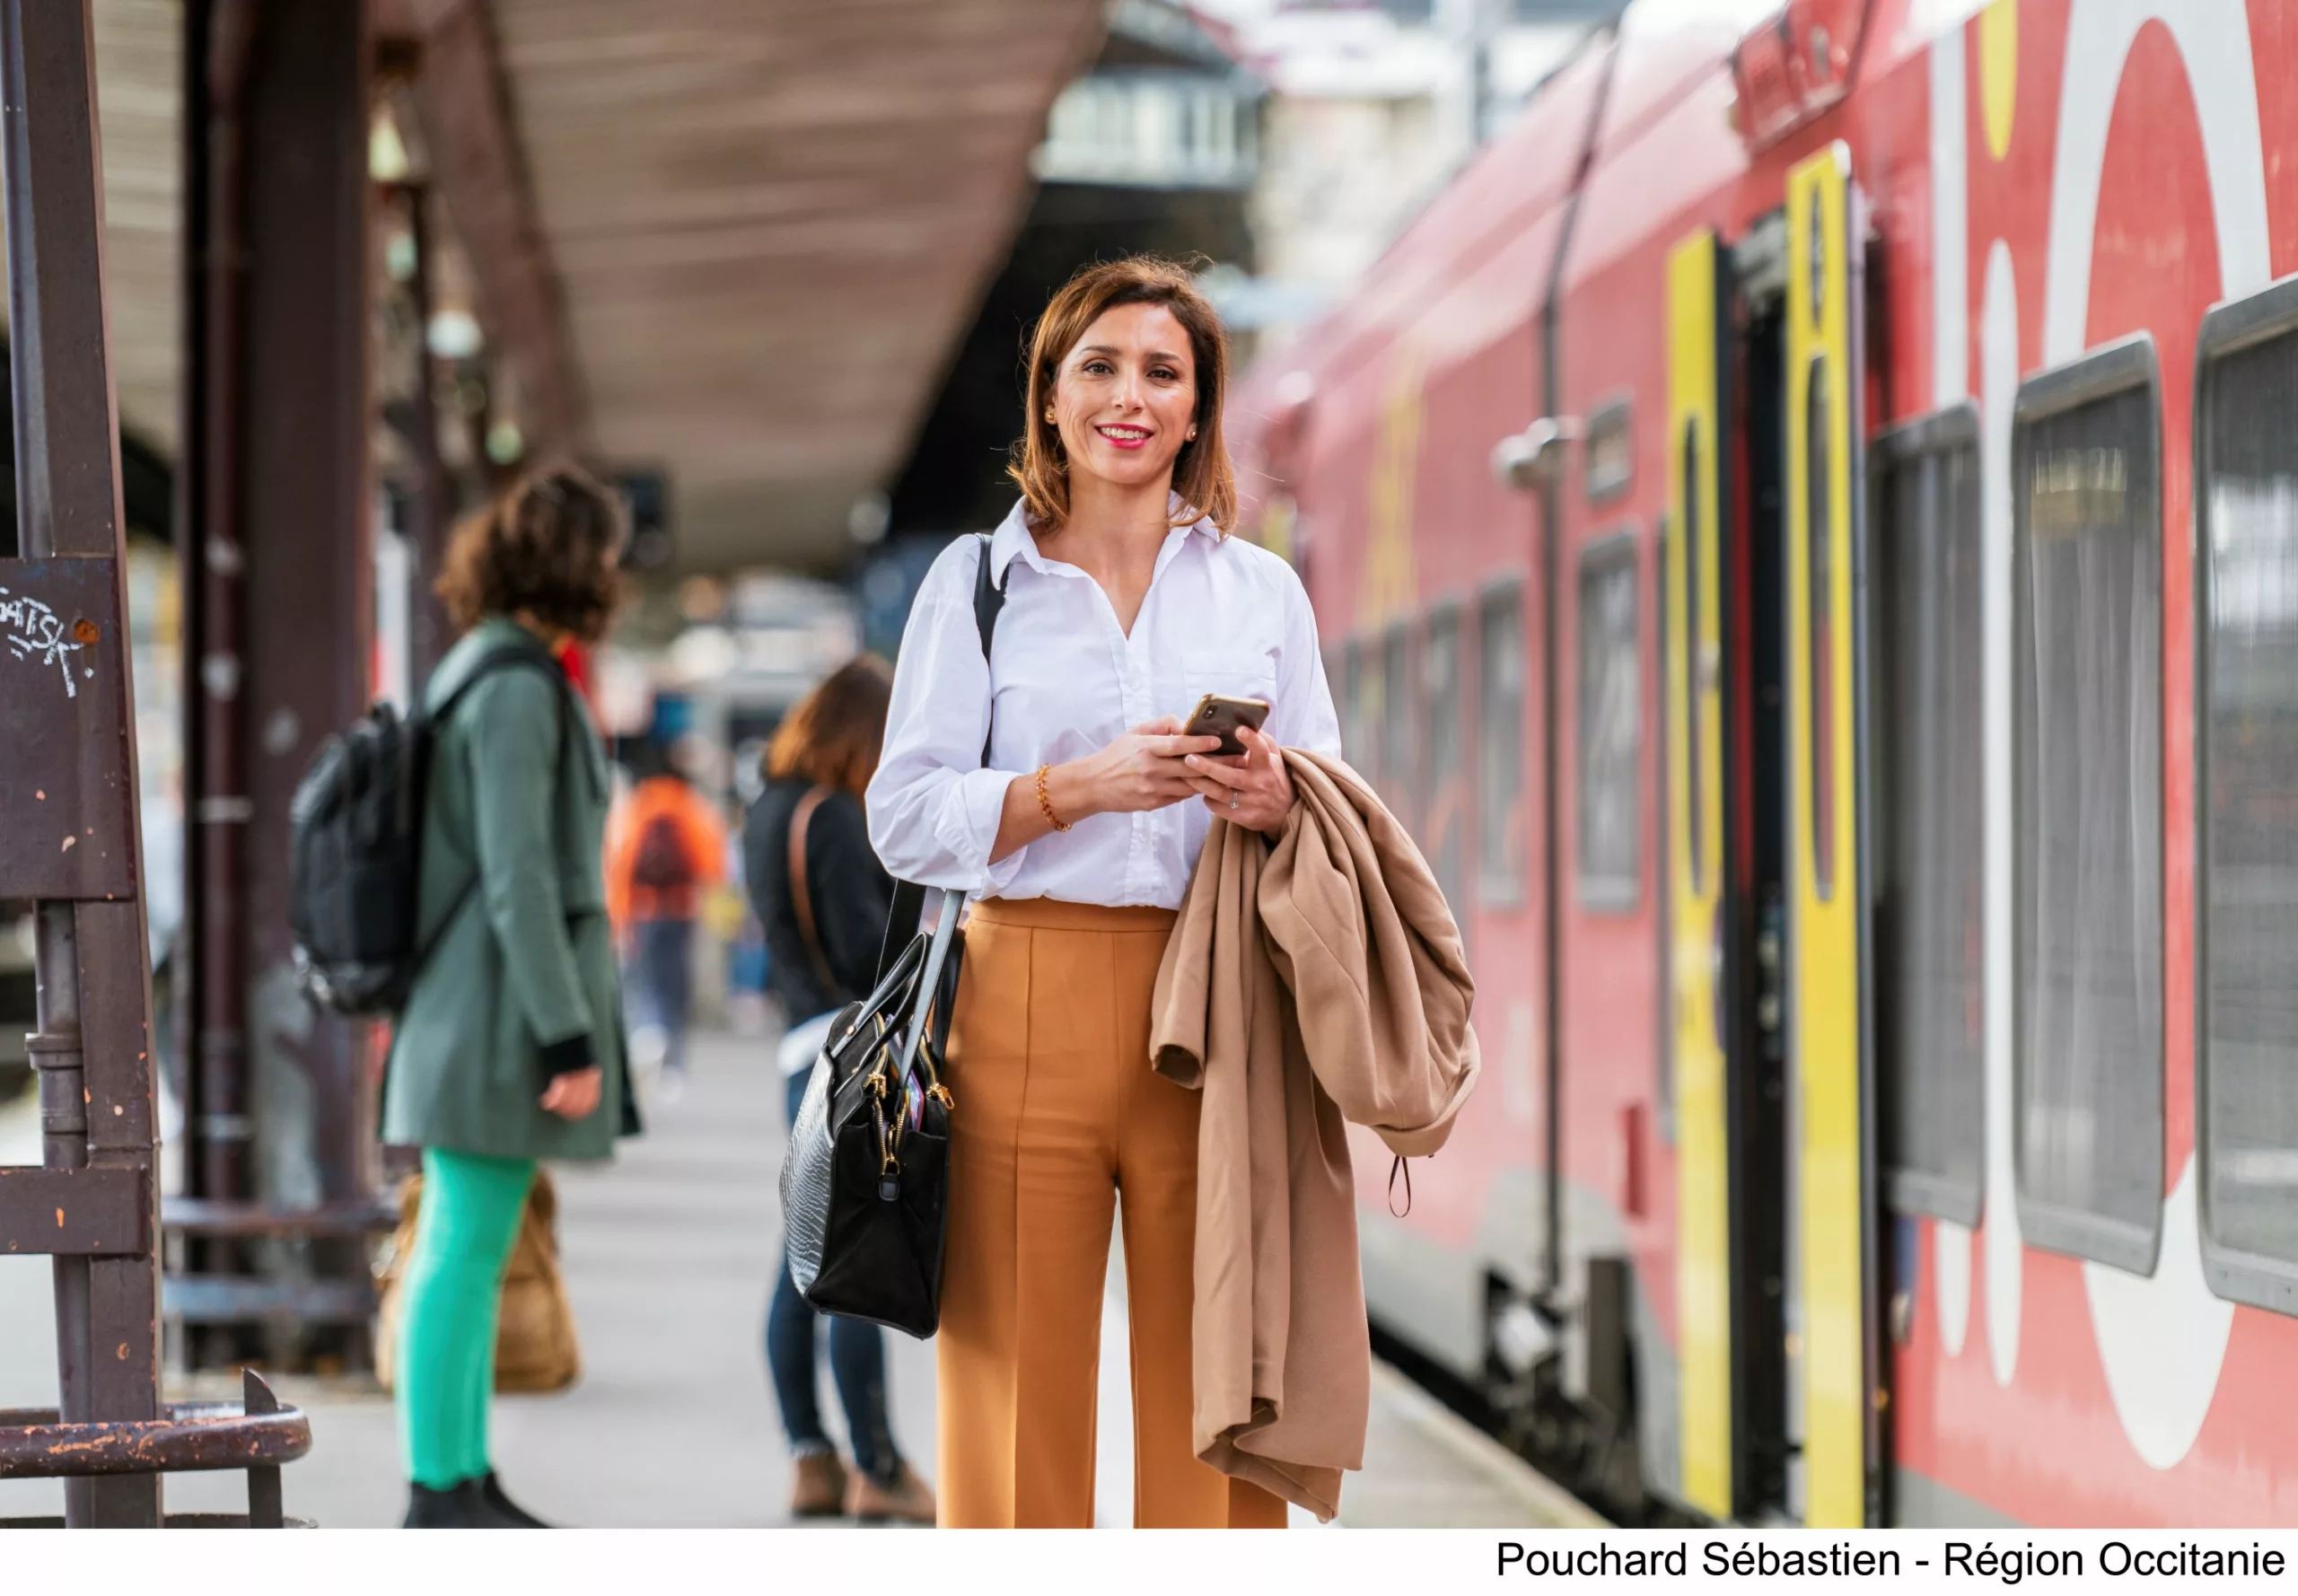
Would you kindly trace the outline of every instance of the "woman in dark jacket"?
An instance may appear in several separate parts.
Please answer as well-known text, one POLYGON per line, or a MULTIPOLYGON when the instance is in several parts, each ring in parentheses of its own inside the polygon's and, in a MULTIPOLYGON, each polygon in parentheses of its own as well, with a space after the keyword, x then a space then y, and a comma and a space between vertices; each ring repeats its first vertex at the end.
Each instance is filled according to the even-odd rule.
POLYGON ((501 1491, 487 1451, 500 1290, 539 1160, 603 1161, 623 1127, 623 1045, 615 960, 606 916, 601 846, 610 786, 601 746, 553 653, 565 640, 596 641, 617 599, 623 514, 610 493, 577 471, 559 469, 531 475, 456 533, 437 590, 465 634, 433 671, 425 697, 434 724, 419 860, 418 919, 432 946, 395 1026, 382 1113, 385 1142, 421 1147, 425 1185, 413 1246, 403 1277, 397 1401, 411 1484, 408 1527, 529 1527, 537 1523, 501 1491))
MULTIPOLYGON (((884 662, 865 653, 839 669, 791 711, 767 750, 765 789, 746 817, 742 838, 746 882, 770 954, 768 981, 791 1023, 781 1050, 789 1117, 794 1121, 816 1051, 836 1012, 870 989, 891 900, 892 885, 869 844, 861 795, 877 765, 892 675, 884 662), (794 879, 794 853, 802 855, 803 872, 794 879)), ((931 1523, 936 1516, 933 1492, 901 1459, 890 1432, 881 1331, 864 1321, 833 1317, 829 1331, 831 1370, 846 1410, 856 1465, 850 1478, 822 1430, 817 1404, 816 1313, 799 1294, 785 1263, 774 1296, 767 1326, 767 1355, 794 1461, 793 1514, 892 1518, 931 1523)))

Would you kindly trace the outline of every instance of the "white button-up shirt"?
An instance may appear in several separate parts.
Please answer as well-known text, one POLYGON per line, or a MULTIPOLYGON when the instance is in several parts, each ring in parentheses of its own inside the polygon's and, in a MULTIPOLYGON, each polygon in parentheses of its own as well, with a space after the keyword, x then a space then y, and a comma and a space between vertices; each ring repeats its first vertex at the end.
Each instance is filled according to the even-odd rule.
POLYGON ((920 588, 903 636, 881 762, 865 794, 871 842, 893 876, 929 887, 964 889, 977 897, 1048 898, 1091 905, 1179 907, 1212 814, 1195 795, 1154 811, 1092 815, 991 863, 1006 790, 1011 782, 1098 750, 1136 726, 1162 715, 1187 716, 1203 694, 1264 699, 1273 706, 1264 730, 1280 744, 1338 757, 1341 740, 1307 594, 1284 559, 1240 538, 1223 539, 1209 521, 1168 533, 1129 636, 1100 584, 1083 570, 1041 554, 1017 504, 987 546, 993 576, 1006 583, 990 661, 983 661, 973 603, 982 539, 959 538, 935 561, 920 588))

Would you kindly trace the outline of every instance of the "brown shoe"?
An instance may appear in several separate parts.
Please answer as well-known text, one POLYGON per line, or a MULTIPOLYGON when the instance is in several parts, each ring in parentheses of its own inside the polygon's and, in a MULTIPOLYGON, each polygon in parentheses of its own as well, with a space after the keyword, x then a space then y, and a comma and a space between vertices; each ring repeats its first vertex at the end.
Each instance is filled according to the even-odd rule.
POLYGON ((807 1452, 794 1458, 791 1513, 796 1518, 838 1516, 848 1493, 848 1475, 840 1460, 833 1451, 807 1452))
POLYGON ((933 1490, 905 1463, 891 1486, 883 1485, 857 1470, 849 1477, 844 1507, 848 1517, 870 1521, 892 1521, 931 1525, 936 1521, 936 1501, 933 1490))

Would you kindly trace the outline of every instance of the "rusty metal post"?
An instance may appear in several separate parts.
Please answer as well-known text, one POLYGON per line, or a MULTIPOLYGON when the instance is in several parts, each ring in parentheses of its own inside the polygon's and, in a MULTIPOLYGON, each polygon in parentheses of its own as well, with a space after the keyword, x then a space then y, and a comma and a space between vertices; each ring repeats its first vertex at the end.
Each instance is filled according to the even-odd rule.
MULTIPOLYGON (((17 667, 34 660, 41 669, 1 694, 15 768, 0 775, 0 890, 26 886, 37 901, 38 1030, 31 1043, 40 1074, 45 1165, 58 1233, 84 1208, 116 1208, 141 1235, 8 1239, 55 1255, 61 1415, 66 1422, 154 1420, 159 1415, 149 966, 143 909, 116 415, 104 295, 102 210, 91 22, 87 0, 0 0, 0 83, 20 560, 0 565, 1 613, 17 667)), ((78 1479, 66 1486, 67 1523, 156 1526, 161 1515, 156 1478, 78 1479)), ((0 1201, 0 1229, 20 1228, 39 1208, 0 1201)))

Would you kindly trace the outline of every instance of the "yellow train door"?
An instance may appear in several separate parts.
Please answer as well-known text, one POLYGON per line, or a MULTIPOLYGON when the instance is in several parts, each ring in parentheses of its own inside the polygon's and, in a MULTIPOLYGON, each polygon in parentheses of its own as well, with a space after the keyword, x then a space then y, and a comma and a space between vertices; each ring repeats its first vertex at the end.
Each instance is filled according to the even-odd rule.
POLYGON ((1860 1526, 1878 1516, 1878 1406, 1871 1027, 1868 1015, 1867 880, 1860 706, 1864 698, 1862 396, 1863 209, 1846 146, 1837 143, 1794 167, 1787 179, 1785 397, 1788 698, 1787 1030, 1789 1056, 1789 1432, 1800 1439, 1799 1516, 1812 1526, 1860 1526))
POLYGON ((1721 1521, 1735 1513, 1735 1412, 1729 1050, 1724 983, 1726 858, 1722 660, 1724 522, 1724 259, 1715 232, 1703 230, 1682 241, 1671 254, 1667 278, 1669 355, 1668 510, 1663 596, 1668 883, 1666 960, 1669 1006, 1664 1041, 1670 1050, 1677 1162, 1678 1491, 1685 1504, 1721 1521))

